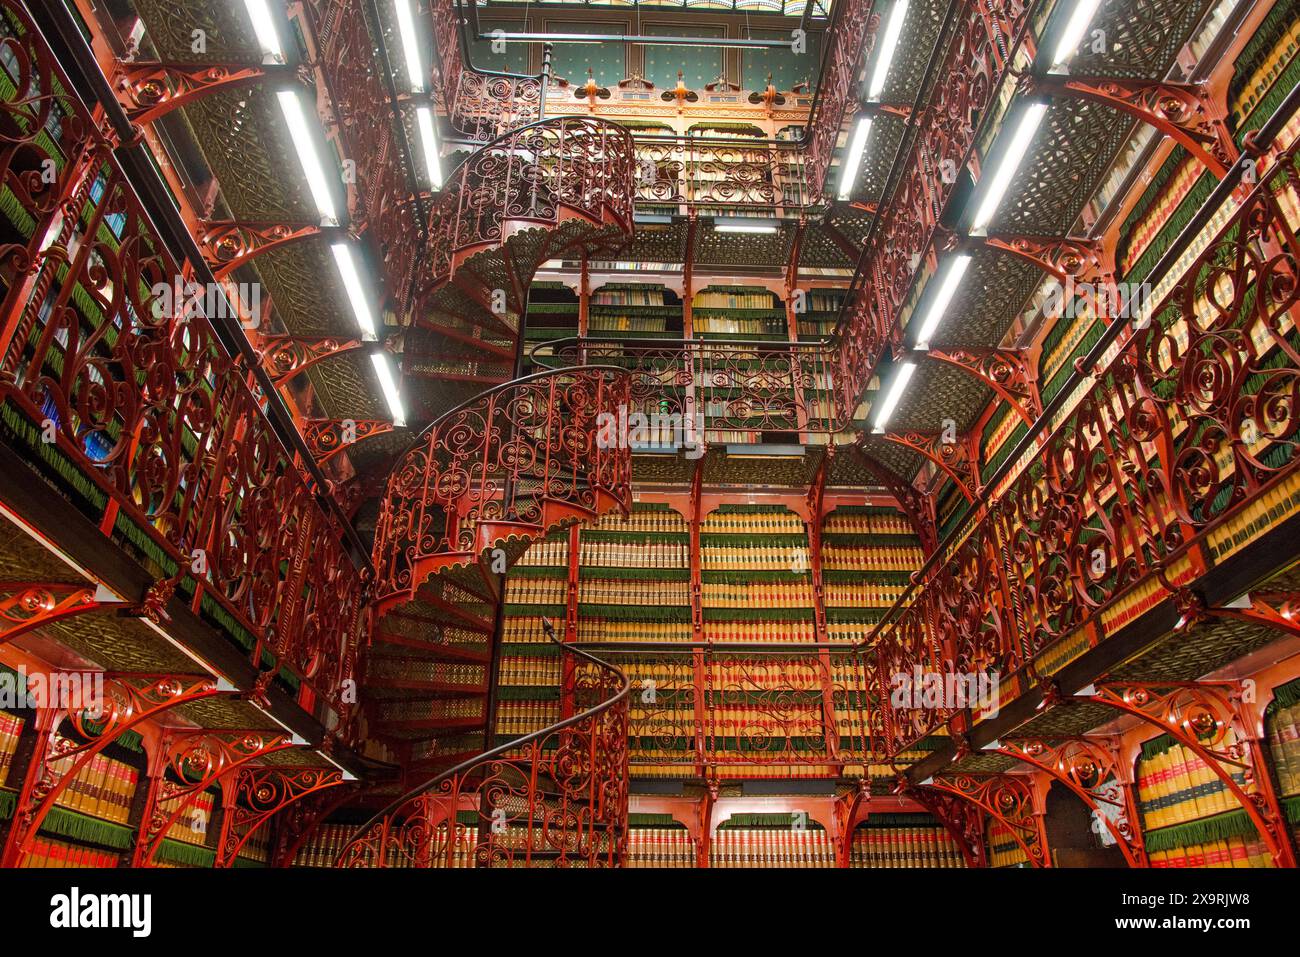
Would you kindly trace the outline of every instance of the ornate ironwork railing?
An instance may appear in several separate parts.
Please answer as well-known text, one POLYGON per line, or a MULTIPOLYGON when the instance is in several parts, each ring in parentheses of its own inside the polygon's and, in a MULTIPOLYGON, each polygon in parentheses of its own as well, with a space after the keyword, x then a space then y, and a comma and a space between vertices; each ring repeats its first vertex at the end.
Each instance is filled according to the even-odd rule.
POLYGON ((636 139, 636 158, 638 173, 637 204, 659 206, 680 205, 702 210, 723 207, 755 208, 775 215, 784 211, 799 214, 815 201, 807 175, 804 152, 797 143, 747 143, 742 139, 721 141, 694 137, 659 138, 641 137, 636 139))
POLYGON ((627 650, 611 645, 595 645, 596 652, 625 670, 632 685, 628 719, 629 763, 634 766, 697 768, 725 774, 727 768, 771 768, 797 774, 801 767, 813 773, 843 775, 846 768, 860 768, 872 742, 867 720, 879 710, 866 707, 867 672, 860 656, 851 647, 798 647, 729 649, 704 643, 700 646, 627 650))
POLYGON ((542 118, 543 77, 480 70, 468 65, 458 0, 431 0, 433 33, 438 53, 438 68, 446 111, 453 126, 472 141, 485 143, 542 118))
MULTIPOLYGON (((587 118, 572 117, 543 120, 504 135, 478 149, 457 168, 429 208, 430 262, 418 264, 416 301, 452 279, 459 267, 482 250, 503 245, 510 236, 531 226, 550 227, 551 234, 532 255, 533 268, 576 239, 562 227, 576 219, 588 226, 605 227, 605 232, 586 235, 583 240, 596 248, 603 242, 618 247, 631 235, 634 186, 634 150, 630 134, 618 125, 587 118)), ((514 276, 520 288, 502 290, 512 299, 521 296, 531 276, 514 276)))
POLYGON ((835 5, 832 22, 823 41, 826 51, 821 78, 805 136, 807 158, 804 171, 813 196, 820 197, 824 191, 831 162, 845 118, 850 112, 850 106, 856 104, 859 66, 874 44, 879 15, 875 12, 873 0, 846 0, 835 5))
POLYGON ((563 522, 589 519, 613 507, 630 508, 630 454, 627 445, 602 439, 603 415, 615 415, 629 397, 627 372, 607 366, 589 367, 540 373, 494 387, 443 415, 397 460, 388 481, 375 534, 374 559, 376 570, 375 602, 377 614, 414 597, 425 579, 442 570, 477 562, 485 550, 511 539, 530 539, 563 522))
MULTIPOLYGON (((1156 277, 1150 313, 1113 330, 1078 367, 1095 370, 1049 406, 1025 453, 1013 453, 989 495, 869 638, 877 689, 887 689, 891 675, 914 672, 976 673, 996 668, 1014 696, 1018 675, 1032 675, 1036 656, 1057 642, 1082 640, 1091 647, 1133 619, 1147 601, 1178 594, 1204 570, 1212 536, 1248 528, 1254 514, 1296 482, 1295 453, 1300 437, 1300 245, 1300 144, 1293 144, 1245 198, 1234 199, 1231 180, 1225 182, 1152 273, 1156 277)), ((891 707, 884 712, 884 751, 892 755, 954 717, 959 709, 891 707)))
POLYGON ((708 441, 738 440, 737 433, 756 437, 778 433, 835 434, 847 427, 852 409, 846 410, 835 388, 836 353, 831 343, 757 342, 717 340, 637 340, 591 337, 557 339, 537 345, 530 354, 535 362, 548 368, 590 363, 626 368, 631 377, 629 410, 646 416, 677 417, 708 441))
POLYGON ((628 793, 627 732, 629 680, 620 669, 572 645, 558 642, 548 621, 545 634, 573 661, 572 694, 576 715, 492 749, 437 776, 398 799, 362 826, 338 857, 339 867, 621 867, 626 850, 628 793))
POLYGON ((0 308, 0 437, 102 531, 158 577, 140 612, 159 618, 175 594, 243 649, 268 681, 283 671, 301 681, 303 703, 313 694, 343 716, 351 711, 341 693, 354 672, 357 641, 366 625, 359 574, 343 545, 345 528, 323 504, 301 458, 286 446, 264 412, 265 398, 250 387, 258 372, 224 343, 213 309, 240 308, 239 297, 194 296, 195 264, 175 258, 114 155, 114 146, 74 90, 27 11, 18 0, 0 0, 0 182, 4 186, 3 304, 0 308))

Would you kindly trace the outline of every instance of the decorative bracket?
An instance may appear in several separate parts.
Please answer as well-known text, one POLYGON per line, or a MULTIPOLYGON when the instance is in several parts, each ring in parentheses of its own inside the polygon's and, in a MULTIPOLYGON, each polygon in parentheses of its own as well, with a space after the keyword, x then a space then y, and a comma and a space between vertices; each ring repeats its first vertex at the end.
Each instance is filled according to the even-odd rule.
POLYGON ((1122 111, 1148 124, 1177 141, 1221 180, 1239 155, 1221 110, 1216 108, 1208 85, 1201 83, 1177 83, 1148 80, 1050 74, 1025 79, 1032 91, 1055 96, 1071 96, 1100 103, 1122 111))
POLYGON ((147 62, 119 63, 114 80, 118 101, 133 124, 141 125, 150 123, 178 108, 212 93, 253 84, 274 76, 293 76, 296 70, 292 67, 260 64, 186 63, 154 61, 147 62))
POLYGON ((885 432, 883 438, 918 453, 932 462, 951 479, 968 502, 974 502, 980 490, 980 478, 976 454, 970 436, 956 436, 956 441, 945 441, 945 432, 924 433, 917 431, 908 431, 903 433, 885 432))
POLYGON ((321 235, 323 231, 319 225, 228 221, 206 221, 199 224, 199 243, 204 252, 204 257, 217 279, 221 280, 256 256, 283 246, 321 235))
POLYGON ((1021 419, 1027 427, 1032 427, 1043 408, 1035 369, 1029 353, 1019 350, 995 348, 963 348, 946 350, 932 349, 927 353, 929 357, 948 363, 970 374, 995 391, 1021 419))
POLYGON ((0 583, 0 590, 8 594, 0 600, 0 645, 6 644, 23 634, 66 618, 115 606, 121 602, 104 600, 94 587, 71 584, 22 582, 18 583, 0 583))
POLYGON ((932 789, 969 802, 1007 827, 1009 833, 1025 852, 1031 865, 1035 867, 1049 867, 1050 859, 1035 813, 1033 794, 1028 777, 1003 774, 974 775, 970 774, 957 774, 950 777, 932 779, 928 784, 932 789))
POLYGON ((344 779, 341 771, 315 768, 245 767, 240 769, 235 786, 234 805, 223 817, 222 832, 218 844, 215 866, 219 868, 230 867, 246 843, 261 826, 285 808, 305 798, 343 784, 344 779))
POLYGON ((299 337, 284 335, 267 335, 259 337, 256 343, 262 362, 276 387, 281 387, 298 374, 326 359, 363 348, 367 344, 358 339, 347 339, 335 336, 299 337))
POLYGON ((1009 253, 1038 267, 1063 283, 1068 279, 1079 281, 1093 280, 1114 274, 1114 266, 1107 262, 1103 243, 1081 237, 1054 237, 999 234, 968 240, 972 243, 980 243, 986 247, 1009 253))
POLYGON ((368 438, 392 432, 395 427, 391 421, 380 419, 320 419, 306 419, 302 429, 305 441, 318 465, 322 466, 348 448, 368 438))

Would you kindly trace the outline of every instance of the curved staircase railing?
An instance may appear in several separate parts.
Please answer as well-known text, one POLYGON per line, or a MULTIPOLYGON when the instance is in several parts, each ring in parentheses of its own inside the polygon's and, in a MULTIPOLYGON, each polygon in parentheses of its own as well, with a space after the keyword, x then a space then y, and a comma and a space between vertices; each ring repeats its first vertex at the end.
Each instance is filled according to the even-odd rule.
POLYGON ((542 263, 562 256, 611 254, 632 238, 636 156, 631 135, 620 126, 587 117, 544 119, 483 145, 458 167, 429 206, 427 260, 412 260, 412 274, 401 281, 398 288, 410 288, 410 327, 406 333, 404 373, 438 384, 438 397, 447 407, 466 397, 468 391, 510 378, 529 283, 542 263))
POLYGON ((628 401, 628 373, 613 367, 588 366, 534 374, 490 389, 444 415, 425 430, 395 464, 384 495, 374 543, 376 575, 375 609, 380 614, 417 597, 423 583, 433 575, 476 569, 483 577, 464 581, 475 590, 496 587, 488 550, 501 547, 512 561, 535 538, 560 525, 592 519, 609 510, 630 508, 630 465, 628 448, 600 441, 602 413, 613 414, 628 401))
POLYGON ((446 771, 400 797, 361 827, 337 858, 338 867, 613 867, 623 863, 627 831, 627 733, 629 680, 622 670, 584 651, 558 641, 549 622, 544 620, 545 634, 575 662, 572 693, 578 714, 496 748, 446 771))

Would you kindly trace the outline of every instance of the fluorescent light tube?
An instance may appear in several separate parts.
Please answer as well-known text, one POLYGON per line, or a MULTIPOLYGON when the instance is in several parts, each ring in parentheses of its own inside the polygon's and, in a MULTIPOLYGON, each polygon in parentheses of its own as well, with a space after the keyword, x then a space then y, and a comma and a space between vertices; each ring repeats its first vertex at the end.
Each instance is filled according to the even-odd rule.
POLYGON ((371 359, 386 399, 394 425, 400 427, 405 426, 404 411, 395 375, 386 353, 379 351, 371 352, 371 359))
POLYGON ((338 218, 330 185, 302 106, 301 98, 295 89, 279 90, 277 97, 319 215, 323 224, 337 225, 338 218))
POLYGON ((907 385, 916 369, 916 363, 908 361, 901 363, 895 373, 893 381, 883 403, 877 413, 874 425, 874 433, 883 433, 889 419, 895 410, 905 391, 907 385))
POLYGON ((986 228, 995 214, 1047 110, 1047 103, 1031 103, 1022 115, 1007 148, 1001 155, 998 167, 993 174, 982 181, 983 189, 981 202, 970 229, 975 233, 986 228))
POLYGON ((1077 50, 1090 23, 1100 3, 1100 0, 1078 0, 1057 46, 1052 63, 1054 67, 1059 66, 1069 60, 1077 50))
POLYGON ((960 254, 948 261, 947 268, 936 294, 932 300, 917 336, 917 348, 926 350, 953 298, 970 263, 972 257, 967 254, 960 254))
POLYGON ((837 196, 840 201, 848 200, 852 192, 866 147, 871 126, 871 117, 866 115, 858 117, 841 170, 840 182, 837 196))
POLYGON ((425 90, 425 80, 421 60, 417 33, 409 0, 394 0, 395 13, 403 47, 409 84, 412 91, 421 92, 425 90))
POLYGON ((245 0, 245 5, 259 46, 263 54, 264 62, 268 61, 284 63, 284 54, 272 16, 265 0, 245 0))
POLYGON ((714 231, 725 233, 774 234, 778 231, 779 225, 775 220, 755 217, 751 219, 744 217, 717 217, 714 221, 714 231))
POLYGON ((867 92, 868 99, 874 101, 879 99, 887 79, 889 69, 898 44, 908 8, 908 0, 895 0, 882 39, 880 51, 877 57, 870 79, 867 92))
POLYGON ((443 182, 438 142, 431 108, 427 106, 419 106, 416 112, 418 130, 425 159, 428 178, 432 189, 437 190, 442 187, 443 182))
POLYGON ((330 246, 356 321, 363 334, 363 339, 373 341, 377 338, 374 316, 360 278, 350 245, 345 242, 337 242, 330 246))

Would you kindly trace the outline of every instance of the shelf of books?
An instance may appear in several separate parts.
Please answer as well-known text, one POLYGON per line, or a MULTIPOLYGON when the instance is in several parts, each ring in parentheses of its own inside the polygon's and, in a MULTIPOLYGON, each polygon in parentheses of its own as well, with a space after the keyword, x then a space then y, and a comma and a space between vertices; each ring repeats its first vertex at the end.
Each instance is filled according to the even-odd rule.
MULTIPOLYGON (((1153 867, 1197 868, 1220 867, 1271 868, 1271 857, 1246 813, 1222 781, 1201 758, 1166 734, 1144 743, 1137 766, 1138 797, 1143 829, 1143 840, 1153 867)), ((1258 786, 1240 769, 1231 776, 1249 795, 1258 786)), ((1236 742, 1234 732, 1229 728, 1225 740, 1215 748, 1230 748, 1236 742)))
MULTIPOLYGON (((365 815, 356 810, 350 810, 332 818, 329 822, 318 825, 298 849, 290 866, 297 868, 333 867, 338 855, 365 822, 365 815)), ((472 867, 478 827, 481 822, 477 813, 472 810, 460 810, 456 816, 457 825, 451 839, 453 845, 450 866, 456 868, 472 867)), ((440 855, 437 866, 446 866, 447 828, 445 823, 438 827, 433 843, 440 855)), ((385 867, 408 868, 414 866, 410 859, 401 857, 390 847, 385 867)))
MULTIPOLYGON (((582 529, 579 535, 579 584, 577 614, 578 641, 636 645, 689 644, 692 640, 690 580, 690 531, 684 516, 665 504, 635 503, 627 519, 615 514, 605 515, 597 525, 582 529)), ((633 777, 675 777, 694 774, 694 668, 690 654, 629 653, 612 656, 634 682, 629 714, 629 757, 633 777)))
POLYGON ((988 866, 994 868, 1029 867, 1028 855, 1017 840, 1011 828, 991 816, 987 821, 985 829, 985 837, 988 866))
POLYGON ((538 280, 532 283, 529 289, 525 334, 526 341, 530 344, 561 338, 577 336, 579 332, 580 303, 578 297, 568 286, 559 282, 538 280))
POLYGON ((801 815, 769 814, 737 814, 721 823, 715 831, 709 847, 709 867, 714 868, 834 868, 836 864, 834 843, 826 830, 817 822, 799 819, 801 815))
MULTIPOLYGON (((705 641, 714 644, 744 644, 760 646, 815 643, 816 637, 810 562, 805 524, 799 516, 780 506, 724 504, 705 516, 701 524, 701 606, 705 641)), ((836 773, 829 765, 816 763, 818 757, 827 758, 828 744, 824 723, 826 682, 817 658, 802 654, 782 655, 759 652, 710 655, 706 678, 707 752, 720 765, 732 765, 731 777, 827 776, 836 773)))
POLYGON ((963 868, 965 863, 957 844, 945 828, 932 815, 900 813, 872 815, 853 832, 850 850, 850 867, 877 868, 963 868))
POLYGON ((1266 710, 1265 722, 1269 752, 1275 773, 1276 790, 1293 837, 1293 843, 1300 847, 1300 678, 1275 689, 1274 698, 1266 710))
POLYGON ((545 636, 541 620, 548 617, 562 637, 568 601, 569 530, 560 528, 531 546, 508 574, 506 583, 495 720, 495 736, 498 743, 536 731, 561 719, 562 652, 545 636))
POLYGON ((680 338, 683 333, 683 306, 679 295, 660 284, 634 283, 610 283, 592 291, 589 302, 588 334, 593 337, 680 338))
POLYGON ((828 338, 834 333, 842 306, 847 294, 847 290, 828 288, 816 288, 806 290, 802 301, 804 307, 802 311, 798 310, 799 300, 795 300, 795 313, 797 325, 797 336, 800 341, 817 341, 828 338))
POLYGON ((884 613, 904 592, 911 574, 923 566, 924 559, 919 540, 901 511, 886 507, 864 506, 839 506, 824 519, 822 529, 822 579, 829 641, 856 644, 864 640, 884 613))
POLYGON ((628 843, 626 866, 630 868, 696 868, 697 856, 695 843, 685 826, 668 814, 631 813, 628 817, 628 843))

